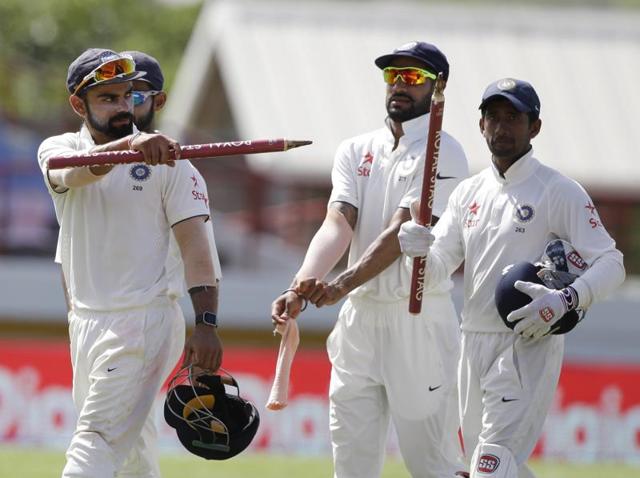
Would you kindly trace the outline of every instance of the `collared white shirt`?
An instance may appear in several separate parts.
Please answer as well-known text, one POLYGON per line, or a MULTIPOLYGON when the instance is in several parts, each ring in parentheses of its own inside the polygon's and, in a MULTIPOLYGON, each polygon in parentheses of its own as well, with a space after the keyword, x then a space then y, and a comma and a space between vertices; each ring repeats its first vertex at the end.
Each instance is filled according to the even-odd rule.
POLYGON ((539 260, 548 241, 559 237, 571 243, 591 268, 572 284, 578 293, 582 305, 588 306, 592 300, 601 298, 621 283, 624 278, 622 255, 615 247, 615 243, 603 226, 591 199, 577 182, 542 164, 534 158, 533 149, 511 166, 503 177, 493 165, 462 182, 451 195, 447 209, 433 231, 436 238, 428 256, 427 279, 436 281, 451 274, 464 261, 464 306, 462 314, 462 330, 478 332, 503 332, 507 330, 498 314, 494 300, 495 289, 504 267, 521 261, 535 262, 539 260))
MULTIPOLYGON (((337 150, 332 171, 332 191, 329 203, 337 201, 349 203, 358 209, 358 217, 349 253, 349 266, 357 262, 374 240, 387 228, 392 217, 398 208, 408 208, 413 201, 420 198, 421 193, 429 118, 427 114, 401 124, 405 134, 400 138, 397 148, 393 150, 395 140, 388 126, 344 141, 337 150)), ((468 164, 463 150, 459 143, 448 134, 442 130, 433 211, 433 215, 439 217, 444 211, 449 194, 462 179, 468 176, 468 164)), ((410 290, 410 277, 399 259, 378 275, 350 293, 356 296, 364 296, 380 301, 389 302, 407 298, 410 290)), ((448 290, 453 286, 449 278, 443 278, 443 283, 438 286, 439 291, 448 290)))
POLYGON ((164 165, 152 167, 142 163, 115 166, 110 172, 96 182, 84 186, 55 192, 48 181, 47 166, 49 158, 64 154, 89 151, 95 144, 89 132, 84 126, 79 132, 50 137, 41 144, 38 153, 38 160, 53 201, 60 228, 56 258, 62 265, 73 308, 104 311, 123 309, 148 305, 155 297, 167 295, 167 279, 165 270, 171 227, 177 223, 194 216, 209 216, 209 209, 205 193, 196 186, 195 169, 188 161, 177 161, 174 169, 164 165))

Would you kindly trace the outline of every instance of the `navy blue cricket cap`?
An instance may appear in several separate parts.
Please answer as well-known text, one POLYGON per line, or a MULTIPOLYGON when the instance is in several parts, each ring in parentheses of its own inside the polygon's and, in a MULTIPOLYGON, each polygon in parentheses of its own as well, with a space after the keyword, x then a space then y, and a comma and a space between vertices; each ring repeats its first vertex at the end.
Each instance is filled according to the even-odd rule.
POLYGON ((506 98, 519 111, 525 113, 534 113, 537 118, 540 112, 540 101, 538 96, 532 85, 526 81, 509 78, 503 78, 492 83, 487 87, 482 97, 482 101, 479 107, 482 111, 490 100, 500 97, 506 98))
POLYGON ((141 80, 150 84, 154 91, 163 91, 164 77, 159 62, 153 57, 145 53, 138 51, 125 51, 120 53, 122 55, 130 55, 134 60, 136 64, 136 70, 147 73, 141 80))
POLYGON ((424 42, 413 41, 394 49, 392 53, 380 56, 375 60, 375 64, 381 69, 388 67, 393 59, 399 57, 407 57, 416 59, 424 63, 436 74, 442 72, 445 80, 447 80, 449 75, 449 64, 446 57, 435 45, 424 42))
MULTIPOLYGON (((123 58, 123 55, 109 49, 93 48, 88 48, 69 65, 66 83, 67 88, 70 93, 74 93, 76 89, 83 81, 90 74, 103 64, 123 58)), ((129 81, 143 77, 146 73, 138 71, 128 74, 120 74, 108 80, 88 82, 85 87, 90 87, 96 84, 109 84, 129 81)))

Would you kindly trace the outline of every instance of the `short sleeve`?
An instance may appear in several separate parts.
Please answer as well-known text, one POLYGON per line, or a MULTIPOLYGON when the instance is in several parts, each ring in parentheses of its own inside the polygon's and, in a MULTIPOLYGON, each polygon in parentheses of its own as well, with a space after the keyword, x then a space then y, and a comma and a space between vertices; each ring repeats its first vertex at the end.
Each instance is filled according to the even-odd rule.
MULTIPOLYGON (((48 175, 48 164, 50 158, 67 154, 76 154, 84 152, 79 147, 79 139, 77 134, 70 133, 65 134, 48 138, 41 143, 38 149, 37 156, 39 167, 44 177, 46 186, 50 192, 59 193, 64 193, 67 189, 62 187, 55 187, 50 183, 48 175)), ((85 150, 88 151, 90 147, 85 150)))
POLYGON ((331 176, 332 182, 332 190, 329 203, 338 201, 350 204, 357 208, 359 207, 359 201, 355 173, 355 168, 351 165, 353 156, 351 142, 345 141, 340 144, 335 155, 331 176))
POLYGON ((201 177, 190 162, 185 160, 176 161, 176 166, 172 168, 165 166, 165 182, 163 186, 163 202, 168 222, 172 226, 191 217, 202 216, 210 216, 209 202, 208 193, 203 182, 200 179, 201 177))

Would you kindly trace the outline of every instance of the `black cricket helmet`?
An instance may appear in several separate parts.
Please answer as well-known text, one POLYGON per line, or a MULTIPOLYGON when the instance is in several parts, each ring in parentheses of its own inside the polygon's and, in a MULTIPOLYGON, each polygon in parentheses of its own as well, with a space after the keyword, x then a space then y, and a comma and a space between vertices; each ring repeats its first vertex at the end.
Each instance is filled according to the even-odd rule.
POLYGON ((165 421, 176 430, 179 440, 186 449, 196 455, 209 460, 225 460, 237 455, 248 447, 258 430, 260 419, 256 407, 250 402, 240 397, 238 383, 230 374, 214 375, 205 371, 196 373, 190 365, 179 370, 170 382, 164 407, 165 421), (225 385, 235 389, 235 393, 227 393, 225 385))
MULTIPOLYGON (((523 307, 532 301, 531 297, 515 288, 514 284, 518 280, 540 284, 552 289, 559 290, 571 284, 588 267, 574 248, 566 241, 557 239, 549 242, 539 263, 520 262, 506 267, 498 284, 495 291, 495 302, 500 316, 507 327, 513 330, 518 321, 510 322, 506 319, 509 313, 523 307)), ((576 309, 568 312, 555 323, 549 333, 554 334, 564 334, 572 330, 585 315, 585 310, 576 309)))

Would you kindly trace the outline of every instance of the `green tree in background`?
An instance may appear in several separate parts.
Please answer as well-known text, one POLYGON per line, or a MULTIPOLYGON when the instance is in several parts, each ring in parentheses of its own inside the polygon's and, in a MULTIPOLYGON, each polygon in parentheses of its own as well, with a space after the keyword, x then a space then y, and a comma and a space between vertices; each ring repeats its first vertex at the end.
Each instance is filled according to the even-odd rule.
POLYGON ((200 10, 201 2, 171 5, 152 0, 1 0, 0 5, 0 115, 26 125, 42 133, 59 132, 71 122, 77 121, 67 106, 65 81, 68 64, 85 49, 91 47, 109 48, 118 51, 135 49, 144 51, 156 57, 162 65, 169 87, 200 10))
MULTIPOLYGON (((117 51, 136 49, 145 51, 158 58, 163 67, 169 89, 202 4, 202 0, 0 0, 0 116, 28 126, 42 135, 61 131, 77 120, 66 105, 65 79, 67 66, 80 52, 89 47, 110 48, 117 51)), ((638 8, 640 0, 492 0, 496 2, 565 6, 589 5, 601 8, 627 7, 638 8)), ((488 0, 439 0, 443 3, 484 4, 488 0)), ((433 0, 414 0, 418 2, 430 2, 433 0)))

